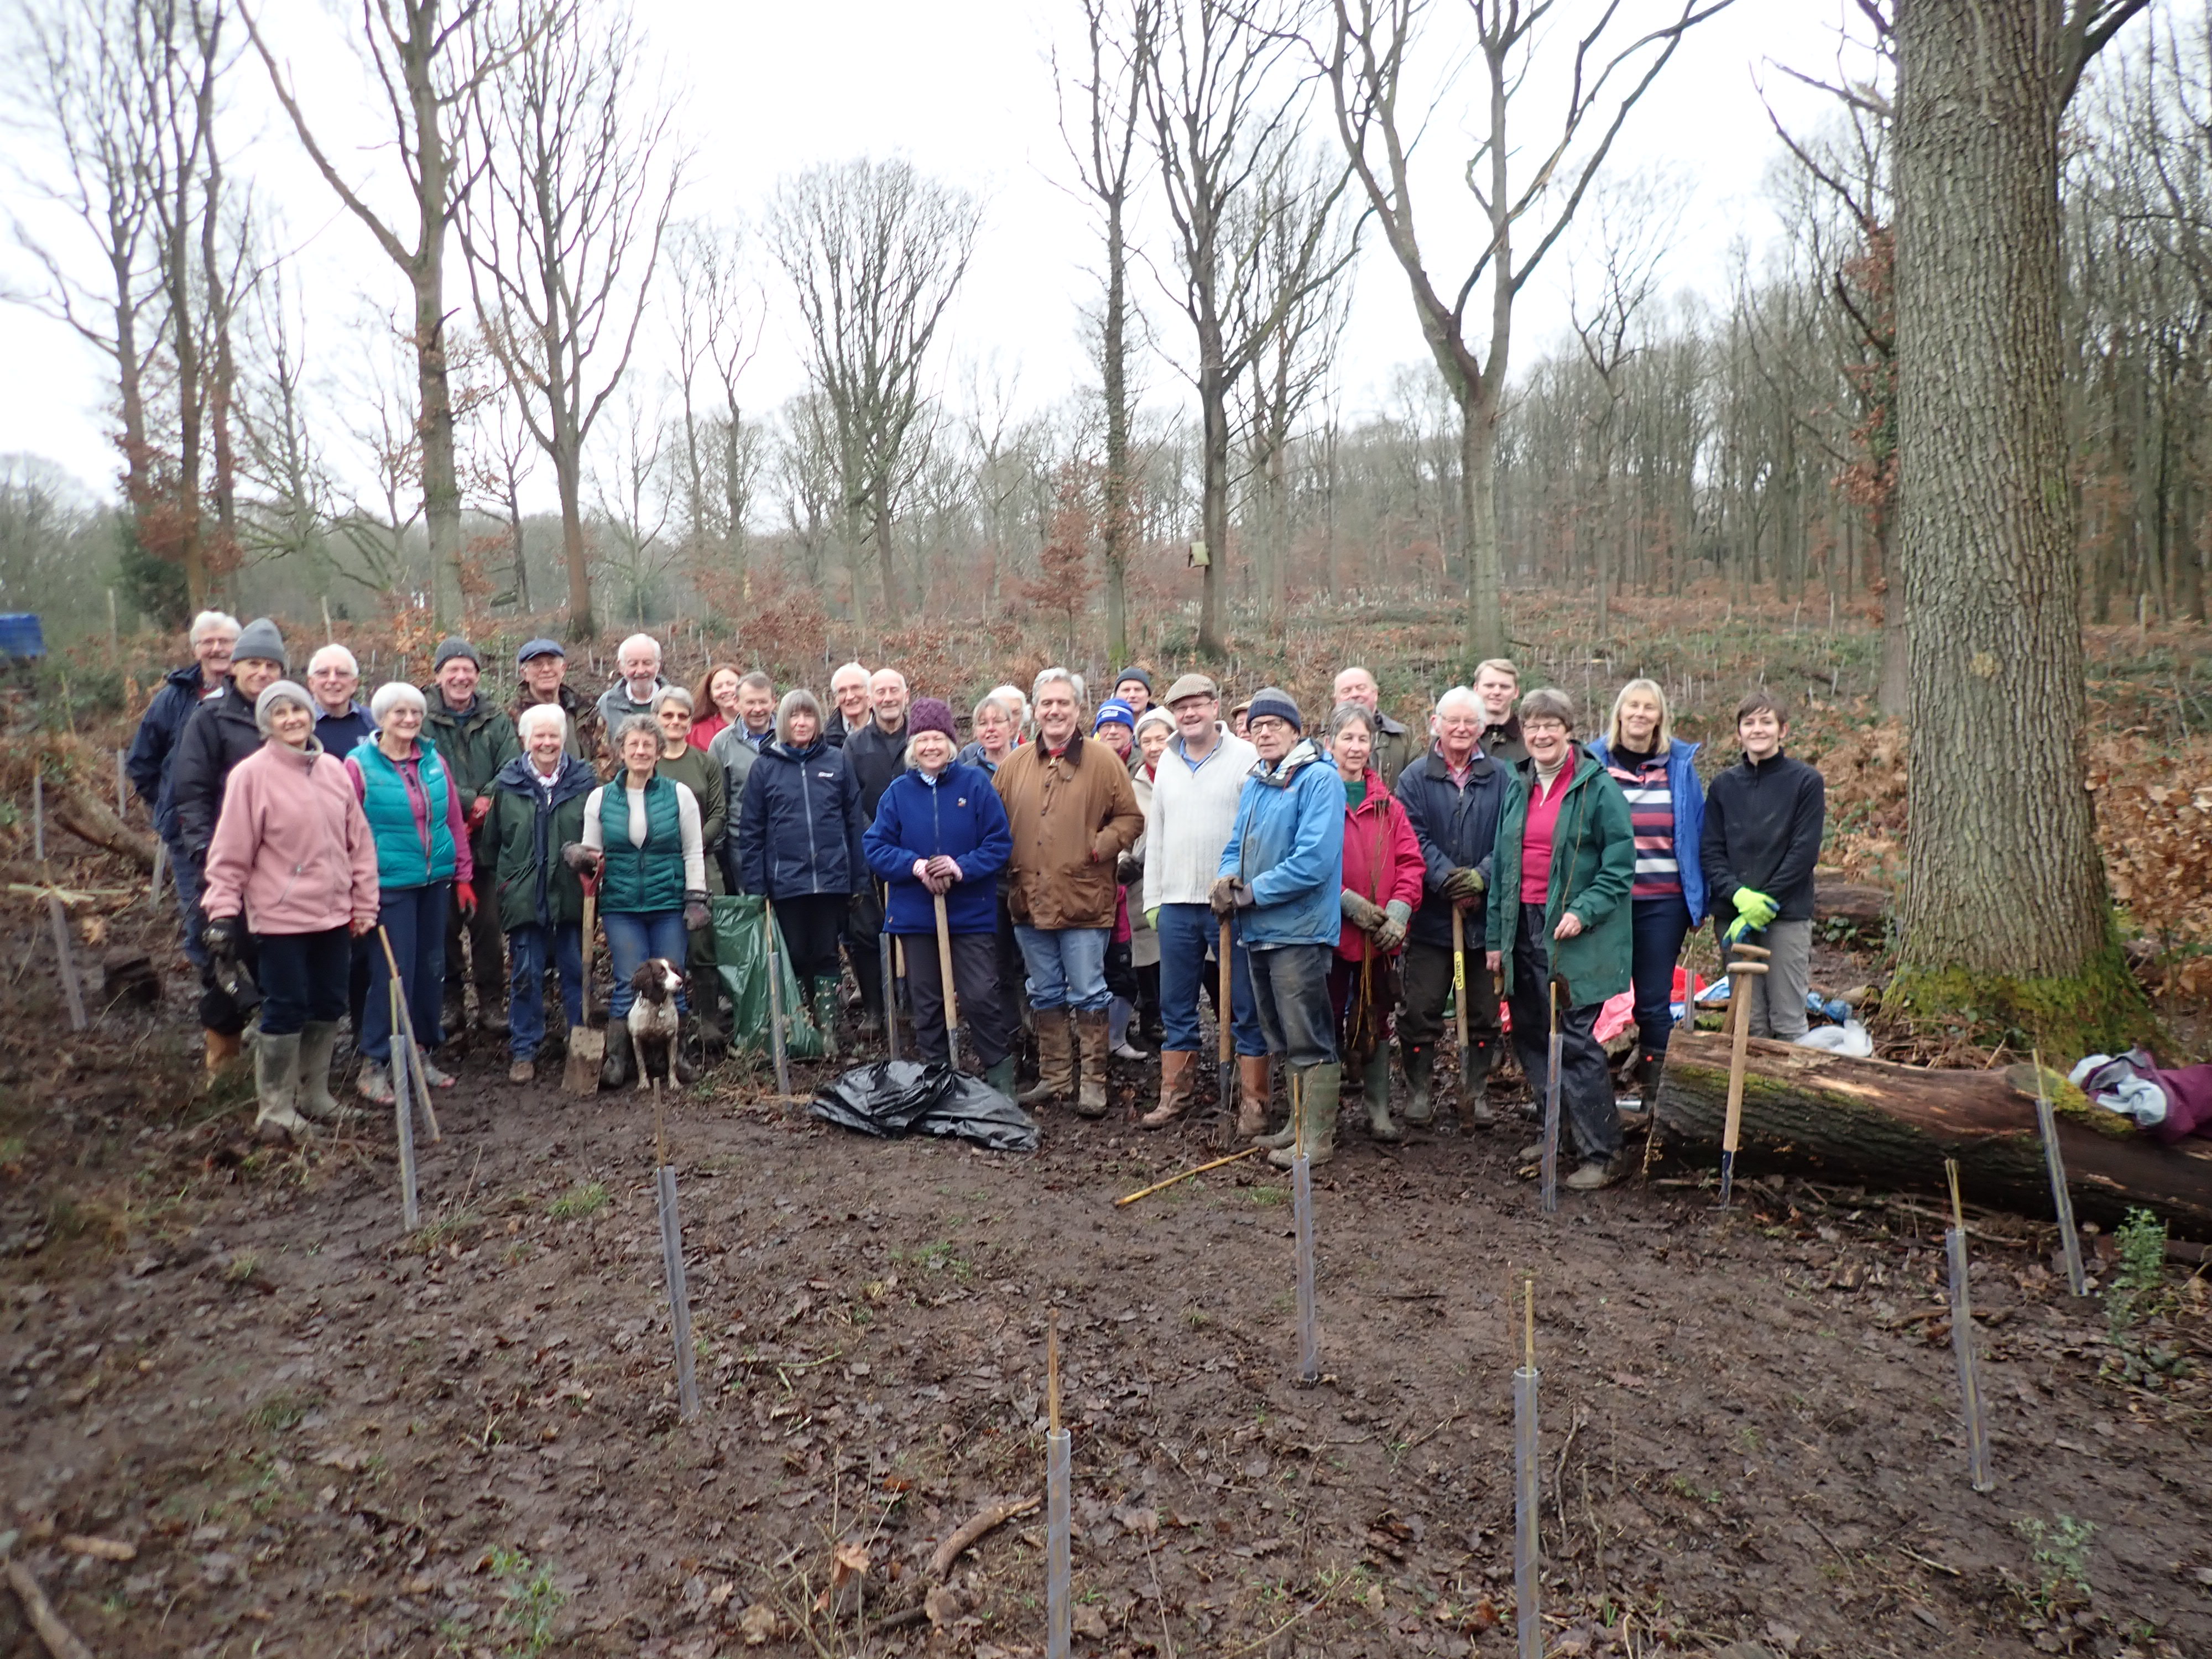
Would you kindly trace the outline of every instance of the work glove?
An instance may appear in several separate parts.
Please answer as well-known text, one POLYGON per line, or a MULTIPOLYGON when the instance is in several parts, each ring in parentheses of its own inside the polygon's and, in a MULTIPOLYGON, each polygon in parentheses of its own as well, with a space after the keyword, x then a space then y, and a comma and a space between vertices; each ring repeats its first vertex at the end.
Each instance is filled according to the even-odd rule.
POLYGON ((479 830, 489 815, 493 803, 489 795, 474 799, 468 811, 466 819, 468 830, 472 834, 479 830))
POLYGON ((1221 877, 1213 883, 1209 893, 1209 905, 1216 915, 1227 916, 1237 908, 1251 902, 1249 887, 1237 878, 1221 877))
POLYGON ((1778 902, 1765 893, 1740 886, 1734 893, 1732 902, 1739 915, 1754 930, 1765 929, 1774 919, 1778 912, 1778 902))
POLYGON ((1154 906, 1144 911, 1145 921, 1147 927, 1156 932, 1158 931, 1161 907, 1154 906))
POLYGON ((1394 900, 1384 907, 1384 921, 1370 933, 1373 945, 1378 951, 1387 953, 1395 951, 1404 943, 1407 934, 1412 912, 1411 906, 1402 900, 1394 900))
POLYGON ((463 881, 456 883, 455 892, 456 902, 460 914, 464 918, 473 919, 477 908, 477 896, 471 882, 463 881))
POLYGON ((1125 852, 1119 855, 1116 864, 1117 881, 1125 886, 1140 879, 1143 873, 1143 862, 1132 853, 1125 852))
POLYGON ((1472 867, 1460 867, 1453 870, 1444 881, 1442 890, 1447 897, 1462 903, 1470 903, 1480 898, 1486 891, 1486 879, 1479 870, 1472 867))
POLYGON ((683 911, 685 927, 690 931, 702 931, 711 925, 711 912, 708 895, 705 891, 690 890, 684 893, 683 911))
POLYGON ((1345 921, 1363 932, 1372 933, 1385 921, 1383 909, 1365 896, 1350 889, 1345 889, 1340 892, 1340 912, 1345 921))
POLYGON ((237 953, 238 936, 236 923, 233 918, 210 918, 204 922, 202 929, 202 945, 210 957, 225 960, 234 960, 237 953))

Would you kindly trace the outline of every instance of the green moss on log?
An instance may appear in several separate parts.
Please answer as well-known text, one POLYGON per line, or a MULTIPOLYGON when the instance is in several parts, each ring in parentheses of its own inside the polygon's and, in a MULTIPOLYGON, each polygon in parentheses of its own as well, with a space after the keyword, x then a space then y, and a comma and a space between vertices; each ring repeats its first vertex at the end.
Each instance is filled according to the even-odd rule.
POLYGON ((2069 1061, 2087 1053, 2122 1051, 2135 1042, 2154 1040, 2159 1032, 2155 1015, 2117 945, 2107 945, 2077 976, 2032 976, 1957 969, 1900 969, 1882 993, 1882 1013, 1928 1034, 1962 1029, 1973 1041, 2021 1052, 2038 1048, 2047 1056, 2069 1061))

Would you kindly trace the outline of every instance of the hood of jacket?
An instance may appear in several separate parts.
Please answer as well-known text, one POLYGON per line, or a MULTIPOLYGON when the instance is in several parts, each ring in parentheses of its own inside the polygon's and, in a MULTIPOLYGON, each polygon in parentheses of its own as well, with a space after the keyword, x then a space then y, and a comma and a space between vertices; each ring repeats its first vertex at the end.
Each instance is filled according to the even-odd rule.
POLYGON ((204 672, 201 665, 197 660, 167 672, 164 677, 164 684, 195 690, 202 690, 204 684, 204 672))
MULTIPOLYGON (((550 804, 557 806, 598 787, 599 780, 592 767, 564 751, 555 779, 550 804)), ((519 793, 538 795, 540 787, 534 768, 526 755, 516 757, 503 766, 494 780, 495 785, 519 793)))

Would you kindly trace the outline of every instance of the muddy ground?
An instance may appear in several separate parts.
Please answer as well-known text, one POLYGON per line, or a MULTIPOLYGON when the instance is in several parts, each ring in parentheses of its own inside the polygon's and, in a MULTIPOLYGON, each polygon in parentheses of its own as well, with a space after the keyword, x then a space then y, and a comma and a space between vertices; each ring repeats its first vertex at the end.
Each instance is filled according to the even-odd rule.
MULTIPOLYGON (((2212 1652, 2204 1285, 2172 1267, 2132 1325, 2064 1295, 2049 1230, 1996 1215, 1976 1222, 1974 1287, 1996 1489, 1968 1487, 1936 1216, 1929 1201, 1757 1182, 1729 1215, 1713 1213, 1708 1170, 1662 1160, 1651 1180, 1540 1210, 1510 1163, 1522 1126, 1376 1146, 1357 1127, 1316 1182, 1322 1382, 1298 1387, 1288 1181, 1249 1160, 1121 1210, 1111 1199, 1208 1154, 1199 1127, 1157 1136, 1052 1112, 1037 1155, 983 1154, 958 1143, 871 1143, 816 1125, 732 1065, 672 1114, 703 1414, 679 1422, 653 1202, 651 1119, 630 1093, 582 1103, 505 1083, 503 1058, 481 1042, 439 1106, 446 1139, 422 1151, 424 1228, 403 1234, 389 1124, 295 1155, 247 1151, 243 1084, 200 1088, 173 973, 166 1012, 109 1010, 85 1038, 67 1033, 27 909, 17 908, 0 1043, 0 1544, 31 1567, 76 1632, 101 1655, 1010 1655, 1042 1652, 1044 1522, 1033 1510, 983 1536, 933 1597, 932 1551, 979 1509, 1042 1489, 1047 1316, 1058 1310, 1074 1475, 1077 1653, 1162 1656, 1499 1654, 1513 1651, 1510 1390, 1522 1273, 1534 1272, 1543 1431, 1544 1609, 1553 1655, 1689 1653, 2184 1656, 2212 1652), (128 1546, 130 1560, 83 1553, 72 1537, 128 1546)), ((13 1599, 0 1595, 0 1656, 40 1653, 13 1599)))

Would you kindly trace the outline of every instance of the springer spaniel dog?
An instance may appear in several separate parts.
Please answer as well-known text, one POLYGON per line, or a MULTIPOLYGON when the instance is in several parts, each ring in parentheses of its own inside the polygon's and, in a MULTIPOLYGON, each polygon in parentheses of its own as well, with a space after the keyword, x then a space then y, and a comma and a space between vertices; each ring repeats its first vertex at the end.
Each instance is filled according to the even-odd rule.
POLYGON ((665 958, 654 957, 641 963, 630 980, 635 998, 626 1018, 636 1061, 638 1090, 645 1091, 655 1077, 675 1087, 674 1061, 679 1028, 677 995, 684 978, 673 963, 665 958))

